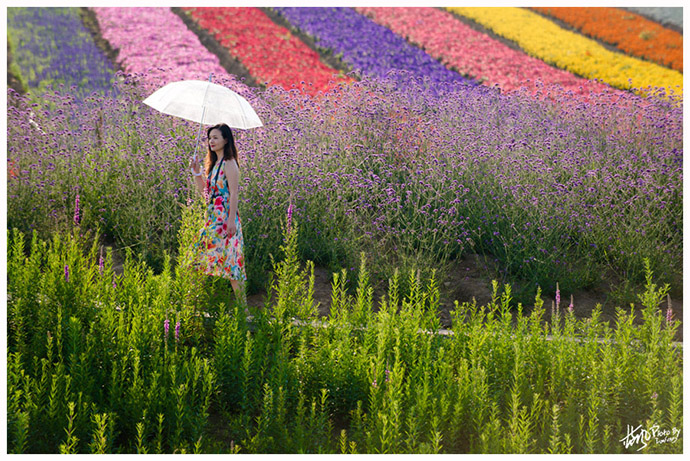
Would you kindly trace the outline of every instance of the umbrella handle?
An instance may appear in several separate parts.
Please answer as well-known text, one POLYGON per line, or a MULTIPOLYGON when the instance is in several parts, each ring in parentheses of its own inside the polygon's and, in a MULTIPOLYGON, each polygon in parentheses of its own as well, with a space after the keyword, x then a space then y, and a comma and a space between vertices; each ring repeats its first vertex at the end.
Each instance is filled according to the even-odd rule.
MULTIPOLYGON (((203 127, 203 123, 206 109, 206 107, 202 107, 202 112, 201 121, 199 125, 199 129, 197 137, 193 159, 196 160, 197 158, 197 153, 200 141, 200 139, 203 127)), ((209 79, 210 81, 211 77, 210 75, 209 79)), ((192 169, 192 173, 195 174, 193 171, 192 169)), ((208 91, 208 88, 205 90, 208 91)))
MULTIPOLYGON (((190 158, 193 160, 197 160, 197 153, 199 145, 201 132, 201 124, 195 147, 194 155, 190 158)), ((191 170, 192 174, 197 175, 196 172, 195 174, 192 168, 191 170)))
MULTIPOLYGON (((203 126, 204 119, 206 108, 207 107, 203 106, 202 111, 201 121, 199 127, 199 131, 197 137, 197 142, 195 146, 195 150, 194 155, 192 158, 193 160, 197 160, 197 153, 200 141, 201 134, 203 126)), ((213 73, 209 73, 209 82, 213 81, 212 80, 213 73)), ((208 87, 207 86, 204 96, 204 101, 208 91, 208 87)), ((191 169, 193 175, 197 176, 197 174, 191 169)))
MULTIPOLYGON (((197 172, 196 174, 193 168, 190 168, 190 170, 193 176, 200 176, 202 175, 201 170, 197 175, 197 172)), ((197 160, 197 156, 196 153, 190 159, 194 161, 197 160)))

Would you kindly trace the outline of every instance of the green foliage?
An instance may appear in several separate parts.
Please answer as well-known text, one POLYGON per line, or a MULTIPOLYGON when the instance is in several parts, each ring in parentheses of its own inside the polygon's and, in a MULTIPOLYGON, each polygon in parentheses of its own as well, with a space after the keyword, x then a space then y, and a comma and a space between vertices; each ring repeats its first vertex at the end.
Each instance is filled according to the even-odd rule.
POLYGON ((95 244, 88 247, 88 235, 82 236, 76 231, 70 234, 57 235, 49 242, 39 242, 35 233, 27 256, 22 233, 14 231, 9 238, 10 254, 8 258, 9 330, 10 398, 10 429, 12 449, 18 452, 128 452, 134 448, 134 431, 138 430, 138 449, 147 444, 147 429, 155 426, 149 415, 163 414, 173 425, 163 428, 164 446, 176 434, 178 446, 168 448, 191 447, 203 430, 215 388, 215 375, 208 359, 199 356, 194 337, 186 332, 195 320, 187 308, 169 304, 174 285, 168 270, 156 276, 143 264, 128 256, 122 275, 118 276, 112 270, 112 259, 109 254, 100 268, 95 244), (170 317, 180 319, 181 331, 178 340, 174 338, 175 320, 168 337, 164 337, 164 320, 170 317))
POLYGON ((17 80, 16 86, 14 89, 20 93, 24 93, 28 90, 28 86, 25 78, 22 74, 21 70, 13 58, 12 60, 11 58, 14 53, 14 49, 16 45, 13 44, 13 41, 9 29, 7 32, 8 66, 8 86, 10 82, 10 76, 17 80))
MULTIPOLYGON (((418 270, 403 274, 404 292, 397 271, 390 281, 388 294, 374 304, 366 255, 362 254, 357 280, 351 294, 345 273, 334 275, 330 318, 318 318, 313 301, 313 265, 301 269, 297 255, 300 235, 295 223, 283 229, 282 259, 273 262, 272 298, 249 319, 239 306, 210 317, 211 329, 202 321, 212 287, 193 278, 184 251, 174 275, 167 264, 158 276, 143 262, 128 254, 122 275, 114 274, 111 256, 99 268, 99 255, 89 236, 72 231, 42 242, 34 232, 29 246, 20 231, 8 232, 8 339, 7 378, 8 452, 18 453, 632 453, 641 447, 620 442, 629 425, 669 431, 682 428, 682 347, 672 341, 679 324, 659 309, 668 289, 655 285, 648 265, 646 291, 640 295, 643 322, 635 324, 633 314, 620 309, 614 327, 602 322, 597 308, 589 318, 577 318, 570 312, 555 311, 549 324, 543 321, 543 303, 538 292, 530 315, 513 304, 510 286, 494 285, 493 300, 485 306, 455 303, 452 331, 441 333, 437 313, 440 295, 434 278, 422 283, 418 270)), ((646 452, 681 453, 682 438, 653 439, 646 452)))

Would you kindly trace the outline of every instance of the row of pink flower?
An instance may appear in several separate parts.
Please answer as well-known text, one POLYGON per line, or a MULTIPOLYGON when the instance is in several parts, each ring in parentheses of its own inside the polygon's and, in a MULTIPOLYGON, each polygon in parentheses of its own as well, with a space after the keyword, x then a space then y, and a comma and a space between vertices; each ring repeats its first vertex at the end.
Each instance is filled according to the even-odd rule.
POLYGON ((433 8, 399 7, 394 8, 372 7, 358 7, 356 10, 420 47, 447 66, 476 79, 487 85, 498 85, 503 91, 513 91, 523 87, 532 92, 539 91, 538 81, 547 86, 556 84, 579 95, 616 91, 605 85, 575 76, 567 71, 554 68, 540 60, 509 47, 501 42, 471 28, 460 21, 450 13, 433 8))
POLYGON ((129 73, 145 74, 145 81, 157 88, 174 81, 186 79, 207 80, 210 73, 236 91, 244 92, 247 86, 238 81, 221 66, 217 57, 205 48, 200 42, 198 38, 170 8, 106 8, 98 7, 92 9, 96 15, 103 38, 108 41, 113 48, 119 50, 117 61, 129 73))

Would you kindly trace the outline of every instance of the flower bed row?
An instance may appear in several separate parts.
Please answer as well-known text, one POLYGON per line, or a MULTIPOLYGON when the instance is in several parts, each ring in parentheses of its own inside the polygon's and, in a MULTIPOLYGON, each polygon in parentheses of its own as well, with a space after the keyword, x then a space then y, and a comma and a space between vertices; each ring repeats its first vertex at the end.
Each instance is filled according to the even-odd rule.
POLYGON ((326 91, 339 83, 353 81, 321 62, 319 54, 307 46, 287 29, 276 24, 257 8, 183 8, 200 26, 210 32, 216 39, 223 46, 247 68, 253 77, 262 82, 279 85, 288 90, 305 81, 305 91, 310 94, 326 91))
POLYGON ((81 21, 78 8, 7 8, 8 44, 12 50, 12 58, 21 75, 17 77, 22 79, 29 90, 42 90, 57 84, 76 87, 76 95, 87 95, 94 92, 103 93, 113 92, 113 81, 116 70, 101 50, 97 48, 90 34, 81 21))
POLYGON ((681 73, 655 64, 618 53, 611 52, 595 41, 576 33, 565 30, 538 14, 521 8, 505 8, 453 7, 447 9, 475 21, 499 35, 514 41, 528 53, 548 63, 552 64, 589 79, 599 79, 617 88, 625 89, 654 87, 671 88, 677 93, 682 93, 683 77, 681 73))
MULTIPOLYGON (((92 8, 99 23, 102 35, 115 49, 119 49, 118 61, 128 72, 143 74, 145 82, 155 87, 160 87, 167 83, 184 79, 194 79, 207 80, 210 73, 221 78, 235 80, 219 63, 219 59, 202 45, 197 37, 170 8, 100 8, 92 8)), ((244 89, 245 85, 238 81, 227 84, 236 90, 244 89)))
POLYGON ((342 59, 355 70, 361 71, 364 75, 380 77, 391 77, 398 81, 407 79, 409 75, 400 74, 392 75, 388 73, 394 70, 404 70, 417 77, 427 77, 433 82, 439 83, 458 82, 476 83, 448 69, 423 51, 411 45, 388 29, 359 14, 351 8, 274 8, 292 25, 315 38, 317 45, 342 55, 342 59))
POLYGON ((547 84, 558 84, 576 94, 602 91, 608 87, 575 76, 563 70, 556 69, 535 58, 515 50, 459 21, 450 13, 433 8, 399 8, 360 7, 355 9, 401 36, 406 38, 446 65, 472 77, 488 85, 496 84, 504 90, 515 90, 526 86, 533 92, 538 91, 537 81, 547 84))
POLYGON ((683 68, 683 36, 679 33, 666 28, 639 15, 616 8, 598 7, 594 8, 572 7, 535 7, 534 10, 563 21, 586 35, 614 45, 628 54, 646 59, 682 72, 683 68))

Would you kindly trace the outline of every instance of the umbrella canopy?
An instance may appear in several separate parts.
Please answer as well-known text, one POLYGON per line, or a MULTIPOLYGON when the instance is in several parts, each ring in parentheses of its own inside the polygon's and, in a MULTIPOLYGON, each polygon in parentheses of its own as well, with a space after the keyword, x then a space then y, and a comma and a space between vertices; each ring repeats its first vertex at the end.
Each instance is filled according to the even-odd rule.
POLYGON ((163 113, 207 125, 212 125, 224 123, 233 128, 248 129, 263 126, 261 120, 245 98, 227 88, 209 81, 191 80, 186 80, 167 84, 156 91, 142 102, 163 113))

